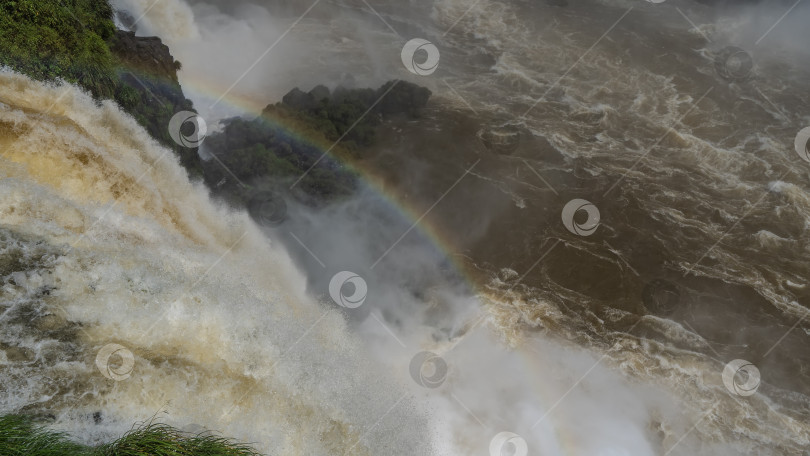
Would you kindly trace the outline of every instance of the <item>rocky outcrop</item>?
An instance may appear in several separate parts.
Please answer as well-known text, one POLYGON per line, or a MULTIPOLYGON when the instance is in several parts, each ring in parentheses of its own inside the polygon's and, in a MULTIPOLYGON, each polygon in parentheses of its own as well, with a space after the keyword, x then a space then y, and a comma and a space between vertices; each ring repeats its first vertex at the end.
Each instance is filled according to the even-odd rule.
POLYGON ((177 73, 181 66, 173 57, 168 48, 159 37, 139 37, 133 32, 118 30, 110 42, 110 49, 130 71, 134 71, 141 74, 178 84, 177 73))
POLYGON ((135 33, 122 30, 118 30, 110 41, 110 49, 121 61, 126 67, 138 72, 169 81, 177 82, 177 72, 180 68, 180 62, 174 60, 167 46, 157 36, 135 36, 135 33))
POLYGON ((109 42, 110 50, 120 63, 117 70, 120 81, 120 85, 116 92, 116 101, 147 129, 151 135, 166 146, 175 150, 184 165, 192 175, 200 173, 200 166, 196 148, 185 148, 173 142, 167 128, 171 118, 175 113, 182 111, 193 111, 193 103, 186 98, 178 81, 177 72, 182 66, 171 54, 168 47, 157 37, 140 37, 129 31, 118 30, 109 42))
POLYGON ((177 72, 181 67, 180 62, 176 61, 165 44, 157 37, 140 37, 129 31, 118 30, 109 43, 111 52, 118 58, 121 64, 118 71, 121 79, 134 89, 142 94, 143 101, 147 103, 158 103, 165 106, 171 106, 175 112, 192 108, 192 102, 185 97, 178 81, 177 72))
POLYGON ((339 87, 332 92, 326 87, 322 85, 317 86, 307 93, 295 88, 287 93, 282 100, 283 104, 298 111, 311 112, 317 110, 334 108, 347 103, 356 103, 367 109, 373 107, 373 112, 384 115, 390 115, 403 113, 413 116, 417 116, 421 109, 425 107, 432 94, 430 90, 412 83, 400 80, 388 82, 376 90, 368 89, 347 89, 339 87))

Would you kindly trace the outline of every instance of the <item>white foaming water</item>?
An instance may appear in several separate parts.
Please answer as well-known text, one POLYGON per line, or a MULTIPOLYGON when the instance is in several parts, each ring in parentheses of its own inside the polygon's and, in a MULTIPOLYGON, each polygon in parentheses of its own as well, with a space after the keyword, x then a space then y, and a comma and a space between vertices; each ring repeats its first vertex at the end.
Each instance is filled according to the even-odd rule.
POLYGON ((497 432, 507 430, 524 435, 531 448, 549 454, 655 454, 649 441, 651 402, 684 427, 670 399, 630 405, 629 398, 639 393, 582 351, 534 339, 513 351, 480 330, 453 343, 426 343, 428 330, 416 328, 403 338, 409 346, 438 351, 451 366, 443 389, 424 390, 403 373, 414 352, 396 347, 386 333, 361 328, 381 362, 368 362, 366 349, 351 336, 341 316, 304 295, 304 283, 284 252, 274 247, 244 215, 211 205, 203 188, 192 185, 169 151, 156 145, 137 124, 109 102, 97 107, 89 96, 70 86, 47 86, 6 71, 0 75, 0 143, 0 178, 4 272, 2 316, 4 331, 1 379, 5 389, 0 407, 6 411, 24 408, 56 417, 55 427, 74 432, 82 441, 97 442, 117 435, 164 410, 159 419, 180 427, 203 426, 253 443, 269 454, 346 454, 411 455, 482 453, 497 432), (115 383, 96 368, 96 354, 108 343, 119 343, 132 352, 135 365, 128 377, 115 383), (606 429, 604 412, 619 407, 624 411, 611 422, 621 433, 606 429), (587 372, 582 392, 565 393, 573 381, 587 372), (408 380, 409 388, 399 385, 386 370, 408 380), (567 396, 567 406, 557 409, 554 399, 567 396), (92 422, 95 412, 101 412, 101 423, 92 422))
MULTIPOLYGON (((191 421, 261 444, 274 454, 352 454, 367 443, 371 454, 417 454, 424 449, 449 454, 485 454, 491 436, 504 429, 526 437, 532 454, 794 454, 808 443, 808 426, 795 415, 758 394, 744 402, 726 392, 720 380, 722 363, 698 353, 703 339, 669 320, 644 317, 650 340, 606 333, 606 325, 627 317, 627 312, 613 308, 603 322, 584 305, 573 314, 559 302, 582 302, 585 297, 551 283, 551 292, 529 292, 530 299, 500 292, 487 304, 498 332, 516 349, 508 351, 479 331, 454 343, 429 341, 430 329, 405 327, 404 350, 371 318, 360 329, 374 349, 372 355, 410 385, 410 392, 430 404, 431 420, 405 412, 398 393, 370 380, 376 370, 351 356, 361 352, 335 314, 319 319, 321 308, 304 298, 302 282, 282 253, 267 247, 243 216, 212 208, 177 169, 161 175, 132 173, 157 158, 131 153, 148 140, 131 123, 114 135, 131 149, 109 141, 111 171, 95 171, 91 155, 71 152, 69 160, 59 158, 63 137, 71 144, 97 143, 48 116, 9 111, 6 118, 42 127, 49 134, 30 143, 53 151, 49 159, 10 149, 3 154, 13 163, 37 162, 33 174, 10 165, 4 171, 18 178, 3 184, 28 210, 3 211, 17 230, 32 237, 21 240, 25 258, 37 259, 44 266, 4 288, 19 302, 39 300, 64 307, 70 320, 82 322, 79 354, 63 361, 58 372, 46 371, 50 379, 81 379, 80 389, 57 384, 60 399, 52 399, 30 375, 38 370, 24 366, 13 377, 28 397, 10 400, 11 407, 39 401, 63 411, 61 426, 80 428, 84 436, 117 432, 165 407, 180 426, 191 421), (415 346, 441 353, 451 367, 445 387, 430 391, 418 388, 404 374, 415 346), (110 385, 93 367, 93 355, 108 339, 132 347, 137 365, 131 379, 110 385), (544 329, 594 349, 596 356, 560 346, 528 333, 544 329), (102 408, 120 421, 110 428, 67 421, 102 408), (50 175, 72 160, 76 174, 50 175), (123 200, 96 226, 89 226, 119 199, 123 200), (77 406, 62 402, 91 391, 77 406), (207 275, 206 269, 237 244, 207 275), (188 399, 187 389, 200 394, 200 400, 188 399), (618 366, 623 377, 602 365, 618 366), (316 337, 295 342, 308 331, 316 337), (75 250, 68 248, 86 231, 75 250)), ((481 2, 471 9, 468 1, 446 0, 433 3, 436 37, 467 14, 444 39, 442 69, 451 73, 450 84, 475 107, 513 104, 519 114, 550 90, 526 122, 570 158, 617 157, 599 164, 619 175, 657 138, 680 119, 707 88, 687 87, 665 69, 656 72, 632 62, 633 44, 622 26, 582 61, 565 81, 554 83, 624 10, 613 11, 599 22, 584 13, 579 20, 548 21, 538 29, 521 21, 515 5, 530 7, 528 2, 481 2), (470 46, 495 55, 494 70, 468 83, 466 68, 453 72, 453 51, 470 46), (587 141, 597 129, 599 141, 587 141), (582 38, 583 28, 595 36, 582 38)), ((285 28, 257 31, 210 8, 202 34, 211 42, 223 37, 217 48, 181 47, 190 37, 156 6, 142 19, 157 24, 152 31, 174 41, 172 48, 190 76, 205 75, 212 65, 208 58, 248 44, 253 52, 230 53, 243 60, 220 68, 247 68, 285 28)), ((366 30, 348 30, 339 17, 311 25, 306 19, 295 29, 338 56, 305 66, 350 68, 359 73, 391 78, 378 62, 393 61, 399 73, 397 41, 374 15, 366 14, 366 30), (354 59, 365 51, 371 58, 354 59)), ((697 110, 716 114, 682 126, 661 145, 677 152, 680 161, 713 176, 708 185, 738 187, 759 194, 759 186, 738 177, 748 165, 743 148, 692 134, 689 125, 709 124, 721 131, 734 122, 708 96, 697 110)), ((755 285, 769 301, 800 316, 801 307, 769 289, 768 281, 735 256, 724 253, 722 244, 714 254, 722 265, 739 265, 746 272, 698 271, 755 285)), ((655 199, 641 202, 679 226, 690 222, 719 237, 725 229, 683 212, 684 188, 664 188, 656 195, 668 197, 660 210, 655 199)), ((273 78, 272 66, 296 67, 273 52, 237 92, 262 94, 268 102, 280 98, 263 91, 262 80, 285 91, 291 84, 273 78)), ((771 186, 800 208, 807 206, 806 192, 794 185, 771 186)), ((778 140, 769 138, 760 149, 784 161, 778 140)), ((63 345, 31 341, 31 352, 52 353, 63 345)), ((669 154, 653 153, 647 159, 671 173, 669 154)), ((214 77, 223 90, 240 75, 224 72, 214 77)), ((68 324, 51 318, 36 324, 57 332, 68 324)), ((100 118, 82 102, 70 116, 100 118)), ((739 218, 732 208, 719 208, 730 226, 739 218)), ((704 57, 697 72, 712 75, 712 59, 704 57)), ((85 131, 108 138, 106 122, 85 131)), ((7 351, 6 360, 26 358, 26 353, 7 351)), ((673 13, 672 29, 688 25, 673 13)), ((647 175, 640 169, 629 177, 642 181, 647 175)), ((165 4, 187 12, 182 1, 165 4)), ((444 87, 433 79, 417 82, 444 87)), ((628 8, 633 2, 612 2, 628 8)))
POLYGON ((132 119, 107 102, 97 107, 89 96, 70 86, 46 86, 7 71, 0 73, 0 195, 0 210, 8 272, 2 291, 3 326, 14 339, 4 341, 2 410, 15 410, 25 404, 38 404, 37 410, 55 414, 58 427, 79 432, 85 441, 122 433, 135 422, 167 409, 169 423, 184 426, 192 422, 253 443, 272 454, 430 454, 433 435, 428 423, 401 387, 366 361, 363 347, 347 333, 342 316, 304 295, 304 282, 283 251, 273 246, 244 215, 213 206, 203 189, 192 184, 169 150, 159 147, 132 119), (102 376, 94 364, 95 355, 106 343, 121 343, 134 354, 135 366, 129 378, 116 383, 102 376), (105 422, 96 427, 86 418, 100 410, 105 422))
POLYGON ((134 13, 133 17, 136 22, 136 28, 152 34, 160 31, 164 39, 171 41, 200 38, 200 33, 189 5, 182 0, 168 0, 157 2, 146 0, 116 0, 110 2, 114 8, 134 13))
MULTIPOLYGON (((793 113, 785 97, 775 98, 790 84, 760 68, 768 79, 756 82, 768 99, 742 85, 717 84, 712 52, 728 44, 752 45, 727 39, 739 25, 734 19, 713 21, 709 8, 695 4, 681 10, 715 41, 708 44, 671 5, 628 1, 572 2, 568 8, 545 7, 542 2, 441 0, 374 7, 403 37, 397 37, 360 1, 341 2, 336 16, 307 16, 283 42, 298 52, 296 59, 285 58, 274 49, 251 74, 280 90, 314 85, 309 81, 290 81, 277 75, 303 69, 322 78, 314 83, 337 81, 323 71, 348 71, 361 77, 408 77, 398 63, 400 40, 419 35, 433 40, 443 52, 438 77, 417 79, 465 112, 468 103, 480 112, 491 109, 508 118, 517 117, 542 98, 522 122, 537 136, 544 136, 566 157, 585 161, 589 175, 627 176, 622 187, 637 188, 641 207, 675 227, 691 227, 705 234, 706 242, 687 252, 677 248, 672 261, 686 270, 711 247, 720 267, 698 267, 696 273, 750 286, 777 308, 799 317, 802 310, 763 274, 749 265, 750 258, 727 252, 722 244, 712 246, 744 213, 736 211, 761 197, 768 181, 762 182, 762 170, 775 180, 776 165, 792 166, 793 154, 782 150, 785 132, 756 129, 740 134, 741 112, 751 115, 744 123, 764 126, 788 122, 778 111, 793 113), (721 223, 690 212, 689 205, 714 204, 721 223), (696 177, 692 185, 668 181, 674 176, 696 177), (632 5, 635 9, 613 29, 614 24, 632 5), (627 171, 642 154, 647 158, 631 172, 627 171), (611 27, 613 31, 603 40, 598 37, 611 27), (472 64, 483 54, 483 64, 472 64), (617 6, 609 10, 598 3, 617 6)), ((791 451, 808 442, 808 428, 789 419, 759 395, 741 408, 718 381, 722 367, 698 335, 673 322, 647 317, 641 326, 650 332, 651 342, 612 334, 606 327, 629 315, 619 308, 604 312, 607 322, 592 314, 582 295, 549 282, 550 292, 530 291, 525 299, 493 297, 496 329, 515 346, 534 343, 526 331, 543 328, 601 352, 619 340, 627 351, 606 357, 629 375, 676 392, 685 403, 696 402, 696 408, 674 419, 668 408, 650 405, 647 417, 634 422, 660 455, 668 451, 697 422, 701 422, 670 454, 701 450, 701 454, 732 454, 745 451, 788 451, 772 448, 787 441, 791 451), (735 439, 737 445, 689 446, 691 440, 735 439), (700 418, 720 402, 724 412, 700 418), (581 304, 574 315, 565 306, 581 304), (744 435, 751 440, 737 441, 735 435, 744 435), (675 350, 659 339, 679 345, 675 350)), ((479 381, 492 387, 477 391, 497 402, 479 410, 459 396, 478 418, 474 418, 450 395, 443 416, 452 416, 469 435, 462 442, 482 440, 468 429, 491 425, 487 413, 510 416, 510 401, 500 401, 498 376, 479 376, 479 381)), ((228 32, 239 24, 256 24, 239 14, 224 17, 194 1, 195 20, 206 23, 206 35, 224 39, 217 45, 232 49, 243 44, 228 32)), ((180 61, 200 61, 200 68, 187 74, 189 79, 206 75, 205 48, 189 44, 176 52, 180 61)), ((788 203, 778 209, 803 214, 807 191, 792 185, 782 190, 788 203)), ((290 14, 272 34, 245 34, 247 45, 255 47, 254 39, 269 45, 296 16, 290 14)), ((373 339, 380 352, 399 360, 391 367, 407 364, 407 356, 395 357, 384 333, 373 339)), ((594 400, 592 414, 601 423, 612 420, 608 404, 594 400)), ((574 374, 560 390, 550 395, 549 409, 559 396, 577 397, 578 387, 568 394, 566 389, 580 377, 574 374)), ((268 102, 278 98, 247 80, 237 91, 260 93, 268 102)), ((567 446, 541 447, 549 438, 539 438, 532 446, 553 454, 566 453, 567 446)), ((778 47, 779 34, 771 34, 754 56, 778 47)), ((574 432, 585 444, 596 441, 609 447, 610 439, 574 432)), ((510 385, 524 401, 537 396, 531 389, 510 385)), ((525 432, 526 418, 516 420, 511 430, 525 432)), ((575 367, 557 365, 548 368, 577 373, 575 367)), ((783 270, 778 275, 796 281, 795 275, 783 270)), ((577 428, 577 422, 562 422, 561 428, 577 428)), ((221 76, 228 84, 241 75, 221 76)), ((645 454, 639 445, 629 454, 645 454)), ((407 345, 421 342, 425 338, 415 337, 407 345)), ((514 366, 502 372, 522 372, 514 366)))

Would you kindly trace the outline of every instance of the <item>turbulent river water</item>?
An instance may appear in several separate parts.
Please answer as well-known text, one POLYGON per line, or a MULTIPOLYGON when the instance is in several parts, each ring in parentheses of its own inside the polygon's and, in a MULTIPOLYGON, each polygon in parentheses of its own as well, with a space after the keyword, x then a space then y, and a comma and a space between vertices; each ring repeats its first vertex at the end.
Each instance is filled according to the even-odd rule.
POLYGON ((353 199, 315 211, 290 203, 290 218, 279 226, 259 228, 247 215, 212 202, 203 187, 192 183, 173 157, 113 104, 98 104, 74 87, 42 85, 5 70, 0 78, 0 410, 40 413, 88 443, 107 439, 154 415, 189 431, 202 427, 254 443, 267 454, 714 455, 807 455, 810 444, 810 346, 808 241, 810 164, 793 147, 798 132, 809 125, 806 9, 792 3, 726 8, 685 1, 532 2, 508 1, 314 2, 306 5, 295 2, 210 3, 115 1, 140 21, 140 30, 162 35, 184 67, 180 82, 210 120, 262 108, 297 84, 306 90, 319 83, 371 86, 399 77, 430 87, 435 97, 420 119, 384 123, 374 156, 367 161, 368 182, 353 199), (329 298, 329 281, 342 270, 357 272, 369 286, 363 306, 341 311, 329 298), (402 48, 412 37, 430 40, 441 55, 435 72, 419 76, 403 68, 402 48), (255 59, 292 26, 266 61, 255 59))

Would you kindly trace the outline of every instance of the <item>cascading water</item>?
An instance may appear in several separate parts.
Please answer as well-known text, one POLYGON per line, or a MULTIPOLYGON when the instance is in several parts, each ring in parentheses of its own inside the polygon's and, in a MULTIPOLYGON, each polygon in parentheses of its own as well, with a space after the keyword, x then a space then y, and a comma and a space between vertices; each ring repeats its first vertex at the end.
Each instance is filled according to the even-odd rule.
POLYGON ((89 96, 70 86, 47 86, 9 72, 0 72, 0 171, 2 262, 2 369, 2 409, 55 413, 57 427, 82 431, 89 442, 125 431, 134 422, 168 409, 171 423, 181 427, 196 424, 254 442, 271 454, 366 454, 368 447, 385 448, 385 454, 429 454, 427 422, 398 390, 405 390, 364 361, 363 347, 349 335, 341 315, 305 295, 303 279, 282 250, 272 245, 246 215, 211 204, 204 189, 191 183, 169 150, 160 147, 130 118, 109 102, 97 107, 89 96), (119 344, 125 351, 100 362, 110 364, 105 376, 97 364, 97 354, 109 344, 119 344), (374 424, 397 399, 405 401, 389 413, 391 420, 374 424), (101 424, 87 427, 97 412, 102 416, 101 424), (135 364, 125 363, 129 351, 135 364))
POLYGON ((351 81, 362 87, 401 77, 432 88, 436 96, 421 121, 384 124, 377 168, 390 188, 429 209, 460 175, 467 176, 430 216, 456 242, 448 256, 463 257, 478 291, 461 286, 432 248, 406 232, 412 222, 391 216, 388 198, 372 188, 317 212, 290 205, 290 221, 263 232, 243 214, 210 202, 203 187, 191 183, 172 157, 112 104, 99 106, 70 86, 45 86, 9 72, 0 73, 0 244, 5 249, 0 257, 0 408, 54 414, 56 427, 73 431, 85 441, 103 440, 164 409, 171 425, 198 425, 256 443, 269 454, 483 454, 514 435, 525 440, 530 455, 804 455, 810 445, 806 314, 808 165, 791 149, 796 132, 810 124, 805 108, 808 78, 796 25, 801 6, 774 26, 789 6, 738 14, 689 2, 552 2, 443 0, 389 4, 348 1, 318 4, 264 59, 255 60, 312 3, 271 2, 277 11, 250 3, 120 0, 145 31, 163 36, 184 66, 180 81, 208 120, 264 107, 294 86, 351 81), (363 272, 371 295, 360 317, 314 299, 341 265, 363 272), (437 73, 420 78, 402 67, 400 50, 412 37, 429 37, 442 53, 437 73), (755 395, 738 389, 747 379, 728 379, 723 368, 743 358, 753 359, 763 375, 755 395), (599 208, 598 230, 559 222, 571 200, 599 208), (716 56, 733 54, 736 43, 746 43, 758 65, 741 79, 716 56), (422 372, 419 365, 432 358, 434 371, 422 372), (256 68, 227 90, 251 63, 256 68), (212 64, 212 53, 229 64, 212 64))

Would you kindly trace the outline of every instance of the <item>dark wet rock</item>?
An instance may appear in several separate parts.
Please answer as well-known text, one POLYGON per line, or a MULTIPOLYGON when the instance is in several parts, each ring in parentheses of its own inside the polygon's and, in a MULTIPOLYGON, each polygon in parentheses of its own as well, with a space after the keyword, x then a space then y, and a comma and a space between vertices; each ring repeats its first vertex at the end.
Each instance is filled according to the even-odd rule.
POLYGON ((426 106, 432 94, 430 90, 412 83, 404 81, 389 81, 375 91, 371 89, 349 89, 338 87, 333 93, 326 87, 322 85, 317 86, 308 92, 304 92, 298 88, 294 88, 282 98, 283 105, 296 110, 311 113, 324 107, 331 112, 344 110, 344 105, 360 105, 364 110, 371 109, 377 114, 388 115, 405 113, 414 116, 419 114, 420 110, 426 106))
MULTIPOLYGON (((130 106, 122 106, 137 117, 141 114, 153 115, 152 110, 159 110, 158 108, 171 107, 173 113, 183 110, 193 110, 191 101, 186 98, 178 81, 177 73, 182 66, 171 54, 168 47, 157 37, 140 37, 131 32, 118 30, 109 43, 111 52, 120 60, 119 75, 129 90, 133 90, 140 95, 140 100, 130 106), (142 112, 145 108, 139 105, 145 103, 154 109, 142 112)), ((149 130, 156 138, 170 140, 165 131, 169 120, 160 118, 160 132, 149 130)), ((119 103, 127 102, 118 98, 119 103)))
POLYGON ((134 32, 118 30, 110 42, 110 50, 121 59, 125 67, 131 70, 167 81, 177 82, 177 71, 180 67, 180 63, 175 61, 168 48, 159 37, 137 37, 134 32))
POLYGON ((166 45, 157 37, 140 37, 131 32, 118 30, 109 42, 111 52, 120 60, 121 66, 117 69, 121 82, 116 91, 115 98, 118 103, 147 129, 150 134, 164 145, 173 149, 180 158, 182 163, 191 174, 198 174, 200 166, 196 148, 183 147, 172 140, 168 127, 171 117, 176 113, 182 111, 193 111, 193 103, 186 98, 178 81, 177 72, 181 67, 180 63, 174 59, 166 45))

